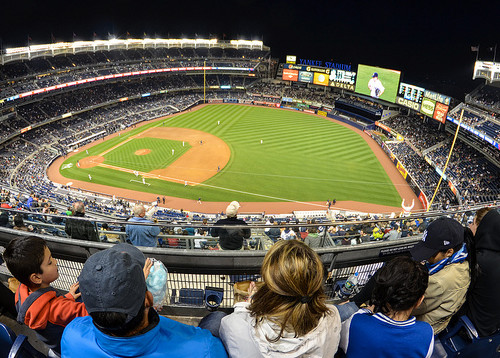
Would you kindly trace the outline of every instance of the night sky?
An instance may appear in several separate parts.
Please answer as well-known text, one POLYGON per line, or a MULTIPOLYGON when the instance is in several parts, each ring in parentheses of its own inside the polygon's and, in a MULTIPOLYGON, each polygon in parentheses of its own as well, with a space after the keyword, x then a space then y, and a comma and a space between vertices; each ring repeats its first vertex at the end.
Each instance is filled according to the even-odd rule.
MULTIPOLYGON (((2 1, 0 28, 0 36, 4 48, 27 45, 28 35, 34 44, 51 43, 51 34, 58 40, 72 41, 74 33, 77 40, 92 40, 94 31, 99 39, 107 39, 108 32, 120 38, 133 37, 169 37, 196 37, 205 38, 211 35, 227 39, 262 39, 266 45, 271 47, 272 55, 283 61, 286 54, 293 54, 301 58, 350 64, 356 69, 358 63, 401 70, 404 82, 421 86, 463 99, 463 95, 480 84, 482 80, 471 80, 476 53, 471 52, 471 46, 480 45, 479 59, 493 60, 493 52, 488 50, 500 41, 500 0, 465 2, 436 0, 432 1, 314 1, 252 0, 218 1, 128 1, 53 1, 2 1)), ((500 45, 497 52, 497 61, 500 62, 500 45)))

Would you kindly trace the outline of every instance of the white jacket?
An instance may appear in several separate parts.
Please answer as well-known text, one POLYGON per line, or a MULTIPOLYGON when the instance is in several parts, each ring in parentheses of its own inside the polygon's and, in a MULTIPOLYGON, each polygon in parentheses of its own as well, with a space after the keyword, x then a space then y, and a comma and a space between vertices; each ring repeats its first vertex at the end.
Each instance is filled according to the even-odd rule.
POLYGON ((274 338, 279 332, 279 326, 265 320, 255 327, 255 318, 251 317, 247 302, 236 303, 234 313, 222 318, 219 335, 230 357, 235 358, 283 357, 287 358, 298 357, 318 358, 323 357, 333 358, 338 348, 340 338, 341 320, 337 309, 333 306, 327 305, 330 310, 319 322, 318 326, 304 336, 295 338, 294 333, 284 332, 284 337, 275 343, 269 342, 265 337, 274 338))

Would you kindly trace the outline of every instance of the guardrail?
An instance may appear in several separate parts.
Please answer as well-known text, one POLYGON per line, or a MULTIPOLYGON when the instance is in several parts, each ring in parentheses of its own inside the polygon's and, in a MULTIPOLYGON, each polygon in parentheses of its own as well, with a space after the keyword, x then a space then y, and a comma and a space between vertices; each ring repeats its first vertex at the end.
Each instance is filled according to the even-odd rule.
MULTIPOLYGON (((244 279, 260 280, 259 272, 266 251, 260 250, 221 251, 139 247, 146 257, 154 258, 164 263, 168 270, 168 283, 167 302, 163 309, 163 313, 178 315, 186 314, 196 316, 204 311, 203 301, 200 293, 207 286, 217 287, 223 289, 224 297, 220 308, 229 308, 234 304, 233 284, 244 279), (184 297, 179 294, 184 291, 195 292, 195 297, 184 297)), ((397 254, 405 254, 420 238, 415 236, 397 241, 381 241, 352 246, 338 246, 317 249, 325 268, 325 279, 327 271, 332 271, 333 280, 344 279, 354 272, 360 272, 360 283, 363 284, 383 262, 397 254)), ((39 234, 38 236, 45 238, 54 258, 58 259, 59 277, 52 285, 56 288, 67 291, 72 283, 76 282, 86 259, 95 252, 111 247, 113 244, 84 241, 39 234)), ((30 233, 6 228, 0 228, 0 248, 1 252, 13 238, 30 235, 30 233)), ((11 276, 4 264, 0 268, 0 275, 11 276)), ((330 298, 334 297, 332 286, 328 285, 325 290, 330 298)))
MULTIPOLYGON (((233 286, 235 282, 248 279, 260 280, 259 271, 267 250, 274 243, 265 232, 266 228, 276 227, 259 223, 247 225, 251 230, 255 246, 236 251, 206 250, 197 248, 193 241, 200 237, 180 235, 163 235, 166 242, 170 238, 185 240, 185 244, 174 247, 139 247, 146 257, 154 258, 164 263, 169 272, 167 300, 162 310, 162 314, 199 316, 204 314, 203 291, 206 286, 216 287, 223 290, 224 298, 221 304, 222 309, 229 309, 234 304, 233 286), (185 296, 186 291, 192 296, 185 296)), ((345 279, 354 272, 359 272, 360 284, 364 284, 382 263, 397 255, 406 254, 421 238, 421 229, 408 237, 395 240, 368 241, 361 243, 360 233, 356 231, 354 235, 332 236, 327 232, 330 227, 359 228, 372 225, 395 224, 405 225, 404 221, 411 222, 419 221, 423 226, 444 213, 434 212, 411 217, 358 221, 345 221, 295 224, 283 223, 277 227, 307 228, 322 228, 322 235, 321 247, 315 249, 324 264, 325 280, 329 271, 334 282, 345 279)), ((36 234, 46 240, 53 256, 58 259, 60 277, 52 285, 58 289, 69 290, 70 285, 77 281, 79 273, 86 259, 95 252, 111 247, 112 243, 84 241, 44 234, 36 234)), ((15 237, 32 235, 32 233, 0 227, 0 252, 15 237)), ((465 225, 473 212, 462 210, 450 213, 465 225)), ((326 293, 331 300, 336 299, 332 284, 325 284, 326 293)), ((200 227, 201 223, 182 223, 177 225, 183 227, 200 227)), ((0 275, 11 276, 3 264, 0 268, 0 275)), ((175 225, 169 222, 162 222, 151 225, 168 226, 175 225)), ((126 221, 115 220, 115 223, 126 224, 126 221)), ((63 226, 51 225, 60 231, 63 226)), ((122 231, 115 231, 124 238, 122 231)), ((207 228, 215 227, 210 224, 207 228)))

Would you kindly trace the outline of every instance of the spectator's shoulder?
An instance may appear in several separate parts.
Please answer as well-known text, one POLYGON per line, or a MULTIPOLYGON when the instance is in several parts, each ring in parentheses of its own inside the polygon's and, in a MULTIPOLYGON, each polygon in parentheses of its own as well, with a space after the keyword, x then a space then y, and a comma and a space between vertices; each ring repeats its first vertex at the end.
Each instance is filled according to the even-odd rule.
POLYGON ((160 322, 162 334, 173 337, 173 341, 177 335, 180 341, 182 338, 184 344, 192 349, 197 349, 200 354, 200 357, 227 357, 227 354, 220 340, 212 335, 208 330, 178 322, 166 317, 160 316, 160 322), (193 344, 197 345, 198 348, 194 347, 193 344), (204 350, 205 354, 201 354, 204 350))

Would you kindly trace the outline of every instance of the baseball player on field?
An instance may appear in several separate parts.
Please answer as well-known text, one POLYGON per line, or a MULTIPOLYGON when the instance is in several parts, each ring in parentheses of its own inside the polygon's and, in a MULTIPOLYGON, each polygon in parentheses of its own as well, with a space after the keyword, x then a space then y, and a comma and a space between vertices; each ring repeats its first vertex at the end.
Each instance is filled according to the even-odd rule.
POLYGON ((378 78, 378 73, 375 72, 372 76, 368 83, 368 87, 370 91, 370 95, 373 97, 378 98, 382 95, 385 90, 385 88, 382 84, 380 80, 378 78))

